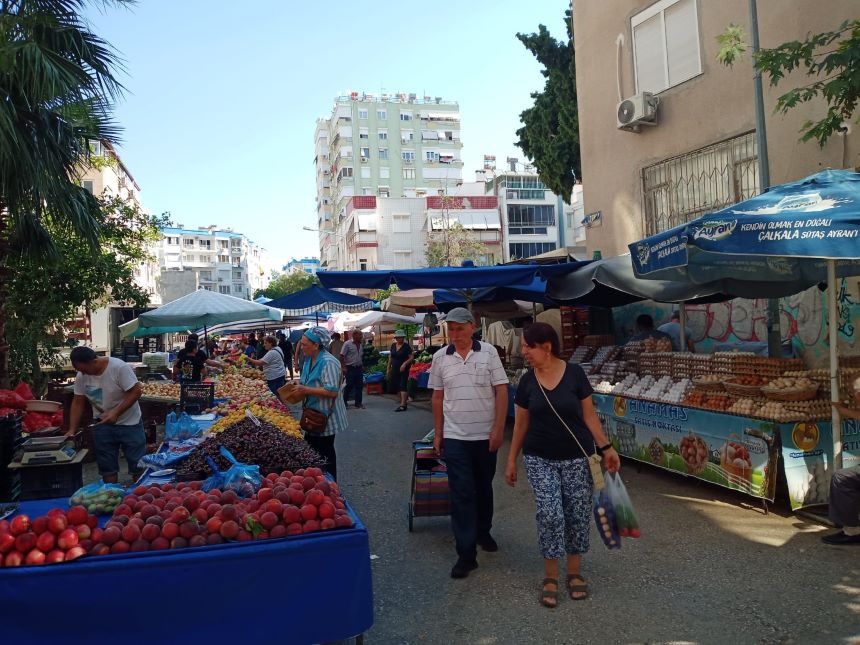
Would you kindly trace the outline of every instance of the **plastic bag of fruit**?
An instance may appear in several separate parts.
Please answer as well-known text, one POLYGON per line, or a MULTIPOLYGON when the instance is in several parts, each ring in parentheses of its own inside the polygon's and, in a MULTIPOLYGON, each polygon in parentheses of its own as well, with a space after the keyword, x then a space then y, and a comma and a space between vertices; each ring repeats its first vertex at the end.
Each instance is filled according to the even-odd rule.
POLYGON ((138 466, 143 469, 151 467, 157 469, 162 469, 177 463, 186 458, 204 441, 203 437, 199 436, 175 443, 171 443, 167 449, 154 453, 144 455, 139 462, 138 466))
POLYGON ((202 429, 187 413, 183 412, 178 417, 174 411, 166 416, 165 427, 165 434, 167 441, 171 442, 187 440, 201 434, 202 429))
POLYGON ((621 541, 614 507, 607 491, 608 487, 608 477, 606 486, 602 490, 594 492, 593 501, 593 512, 599 534, 606 547, 611 550, 621 548, 621 541))
POLYGON ((641 536, 638 520, 628 493, 624 484, 619 474, 615 473, 608 473, 606 477, 606 488, 614 509, 615 513, 617 528, 620 536, 625 537, 637 538, 641 536))
POLYGON ((208 492, 215 489, 221 490, 223 488, 224 480, 224 473, 219 470, 216 463, 211 456, 207 456, 206 460, 212 471, 212 475, 201 483, 201 490, 208 492))
POLYGON ((222 491, 233 490, 239 496, 244 498, 253 496, 259 489, 262 483, 263 478, 259 471, 259 465, 249 465, 240 463, 224 446, 220 446, 219 451, 222 456, 231 462, 232 466, 227 471, 223 473, 224 483, 223 481, 222 491))
POLYGON ((75 492, 68 500, 69 506, 84 506, 90 514, 95 515, 111 514, 120 503, 125 495, 125 488, 116 484, 109 484, 101 481, 86 485, 75 492))

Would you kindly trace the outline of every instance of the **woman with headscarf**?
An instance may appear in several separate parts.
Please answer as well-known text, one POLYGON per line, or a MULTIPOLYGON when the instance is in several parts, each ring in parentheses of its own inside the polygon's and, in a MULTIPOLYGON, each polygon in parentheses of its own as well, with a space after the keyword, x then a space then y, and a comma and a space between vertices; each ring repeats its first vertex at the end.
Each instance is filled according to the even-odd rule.
POLYGON ((326 350, 332 338, 326 328, 317 326, 307 330, 302 337, 299 344, 304 358, 299 385, 295 388, 296 393, 304 396, 303 407, 312 409, 326 416, 327 420, 323 432, 314 434, 305 433, 305 440, 326 460, 328 472, 336 479, 336 456, 334 444, 336 433, 347 429, 347 418, 345 404, 340 394, 341 374, 341 364, 339 359, 326 350))
POLYGON ((407 386, 409 374, 409 368, 413 361, 413 351, 411 345, 405 342, 407 336, 403 330, 397 330, 394 334, 395 342, 391 345, 387 372, 387 378, 392 385, 391 389, 394 393, 398 393, 400 398, 400 405, 394 410, 398 412, 407 410, 407 386))

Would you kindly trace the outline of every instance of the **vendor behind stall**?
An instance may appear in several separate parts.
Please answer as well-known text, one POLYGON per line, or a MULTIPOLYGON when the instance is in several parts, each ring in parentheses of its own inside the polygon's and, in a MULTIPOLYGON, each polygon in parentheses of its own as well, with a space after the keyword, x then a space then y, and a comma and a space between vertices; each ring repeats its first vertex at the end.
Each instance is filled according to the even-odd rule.
POLYGON ((200 382, 206 375, 206 361, 198 350, 197 342, 193 340, 188 340, 185 344, 185 348, 179 352, 173 367, 173 374, 175 379, 181 382, 200 382))
POLYGON ((121 447, 128 463, 129 472, 136 481, 139 474, 138 462, 144 456, 146 449, 146 439, 143 427, 141 410, 138 402, 142 389, 131 367, 118 358, 97 356, 90 347, 75 347, 70 353, 70 360, 77 373, 74 388, 74 397, 70 412, 69 429, 72 434, 78 432, 86 400, 90 400, 95 420, 93 438, 99 472, 104 482, 114 483, 118 482, 119 460, 119 450, 121 447))
POLYGON ((648 337, 657 339, 664 338, 671 342, 672 338, 669 334, 655 329, 653 318, 647 314, 642 314, 637 317, 636 322, 637 333, 629 340, 636 341, 643 341, 648 337))

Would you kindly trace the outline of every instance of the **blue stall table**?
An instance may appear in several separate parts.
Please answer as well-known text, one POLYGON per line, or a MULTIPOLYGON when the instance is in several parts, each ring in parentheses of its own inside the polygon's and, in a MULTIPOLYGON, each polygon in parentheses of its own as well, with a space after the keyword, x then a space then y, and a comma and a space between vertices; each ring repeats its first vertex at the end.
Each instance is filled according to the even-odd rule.
MULTIPOLYGON (((189 640, 196 642, 224 642, 237 639, 303 644, 342 640, 361 635, 373 624, 373 609, 370 556, 367 530, 350 508, 355 527, 262 541, 191 548, 179 552, 163 551, 87 557, 70 563, 0 569, 0 601, 4 642, 94 642, 117 639, 128 645, 189 640)), ((34 517, 55 506, 66 507, 65 499, 21 503, 20 511, 34 517)))

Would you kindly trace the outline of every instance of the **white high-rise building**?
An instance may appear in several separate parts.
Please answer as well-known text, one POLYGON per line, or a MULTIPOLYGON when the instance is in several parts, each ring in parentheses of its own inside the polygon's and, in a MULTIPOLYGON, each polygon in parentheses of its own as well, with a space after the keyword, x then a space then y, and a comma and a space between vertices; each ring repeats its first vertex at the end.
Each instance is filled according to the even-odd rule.
POLYGON ((363 245, 359 218, 349 216, 352 211, 362 207, 351 198, 369 197, 390 198, 422 198, 447 194, 462 181, 462 167, 459 105, 439 97, 418 97, 414 94, 374 94, 352 92, 336 97, 331 116, 317 120, 315 132, 315 164, 317 172, 317 227, 320 232, 320 266, 327 270, 359 269, 363 245))

